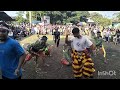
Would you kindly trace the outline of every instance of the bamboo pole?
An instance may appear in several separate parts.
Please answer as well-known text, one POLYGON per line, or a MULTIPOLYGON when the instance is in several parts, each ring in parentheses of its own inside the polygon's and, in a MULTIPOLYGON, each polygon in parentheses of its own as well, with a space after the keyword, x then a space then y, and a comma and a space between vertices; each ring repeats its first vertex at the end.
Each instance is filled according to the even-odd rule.
POLYGON ((30 10, 29 12, 29 18, 30 28, 32 28, 32 14, 30 10))

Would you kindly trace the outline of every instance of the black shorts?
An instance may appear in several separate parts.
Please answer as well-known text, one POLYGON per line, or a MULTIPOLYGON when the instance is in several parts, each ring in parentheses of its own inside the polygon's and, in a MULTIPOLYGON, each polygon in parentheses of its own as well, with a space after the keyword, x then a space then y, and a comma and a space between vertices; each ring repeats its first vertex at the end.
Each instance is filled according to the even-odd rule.
POLYGON ((33 53, 34 52, 38 52, 39 50, 33 47, 32 48, 33 53))

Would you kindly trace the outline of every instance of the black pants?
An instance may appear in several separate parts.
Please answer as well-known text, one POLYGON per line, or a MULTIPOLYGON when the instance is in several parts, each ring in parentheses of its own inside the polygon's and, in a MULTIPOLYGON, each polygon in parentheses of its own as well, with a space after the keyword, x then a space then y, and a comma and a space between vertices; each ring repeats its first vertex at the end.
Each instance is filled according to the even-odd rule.
POLYGON ((107 37, 105 37, 106 41, 109 41, 109 38, 107 37))
POLYGON ((59 45, 60 39, 55 39, 55 45, 57 42, 57 48, 59 45))
MULTIPOLYGON (((2 76, 2 79, 5 80, 11 80, 9 78, 2 76)), ((15 79, 12 80, 20 80, 21 78, 21 76, 15 79)))

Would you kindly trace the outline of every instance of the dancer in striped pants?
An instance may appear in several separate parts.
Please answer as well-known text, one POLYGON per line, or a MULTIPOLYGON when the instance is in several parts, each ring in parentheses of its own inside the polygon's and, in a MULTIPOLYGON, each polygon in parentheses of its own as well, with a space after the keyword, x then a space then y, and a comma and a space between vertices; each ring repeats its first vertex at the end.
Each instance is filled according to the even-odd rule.
POLYGON ((65 42, 67 43, 71 43, 72 51, 71 55, 72 57, 72 63, 73 73, 75 78, 78 79, 82 78, 84 76, 85 78, 89 78, 94 76, 93 75, 95 71, 94 67, 94 63, 91 58, 88 51, 87 51, 86 47, 90 47, 91 50, 95 50, 93 43, 85 36, 81 36, 79 33, 79 29, 78 28, 74 28, 72 31, 72 32, 74 36, 75 37, 70 40, 68 40, 68 36, 69 34, 66 35, 66 37, 65 42))

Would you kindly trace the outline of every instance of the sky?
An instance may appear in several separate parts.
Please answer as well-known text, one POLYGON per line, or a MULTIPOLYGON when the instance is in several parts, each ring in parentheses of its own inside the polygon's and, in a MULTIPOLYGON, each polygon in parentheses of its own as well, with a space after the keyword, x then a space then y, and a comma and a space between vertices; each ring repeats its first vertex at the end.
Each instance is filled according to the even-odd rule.
MULTIPOLYGON (((105 17, 110 18, 112 18, 114 13, 120 12, 120 11, 89 11, 90 13, 95 12, 97 12, 101 14, 105 17)), ((18 11, 5 11, 8 15, 13 17, 17 15, 16 12, 18 11)))
POLYGON ((3 11, 8 14, 8 15, 13 17, 17 15, 16 12, 18 11, 3 11))
POLYGON ((96 12, 101 14, 105 17, 109 18, 113 18, 113 14, 116 13, 120 12, 120 11, 89 11, 89 13, 96 12))

